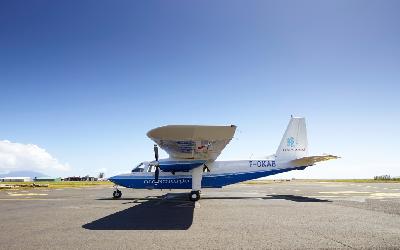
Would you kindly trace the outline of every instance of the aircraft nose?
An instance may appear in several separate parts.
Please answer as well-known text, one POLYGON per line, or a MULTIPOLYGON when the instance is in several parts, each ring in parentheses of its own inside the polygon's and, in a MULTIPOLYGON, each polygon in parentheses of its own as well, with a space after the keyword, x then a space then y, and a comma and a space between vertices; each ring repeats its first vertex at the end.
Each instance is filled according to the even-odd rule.
POLYGON ((108 180, 116 184, 119 184, 117 183, 119 179, 118 176, 113 176, 109 178, 108 179, 108 180))

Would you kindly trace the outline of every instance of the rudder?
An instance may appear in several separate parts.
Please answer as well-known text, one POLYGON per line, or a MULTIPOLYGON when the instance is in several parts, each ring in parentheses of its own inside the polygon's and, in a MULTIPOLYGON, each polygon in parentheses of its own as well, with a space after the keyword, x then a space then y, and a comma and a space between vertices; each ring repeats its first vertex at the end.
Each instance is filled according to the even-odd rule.
POLYGON ((305 118, 299 117, 292 117, 287 127, 283 137, 276 153, 276 159, 278 162, 289 161, 308 156, 308 145, 305 118))

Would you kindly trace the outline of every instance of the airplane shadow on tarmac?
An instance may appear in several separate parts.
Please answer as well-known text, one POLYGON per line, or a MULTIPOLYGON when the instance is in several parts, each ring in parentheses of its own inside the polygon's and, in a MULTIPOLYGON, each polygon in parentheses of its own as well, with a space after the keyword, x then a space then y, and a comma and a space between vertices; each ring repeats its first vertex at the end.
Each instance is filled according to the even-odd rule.
MULTIPOLYGON (((91 222, 82 226, 83 228, 91 230, 185 230, 189 229, 193 221, 193 215, 195 206, 194 202, 188 201, 187 193, 183 194, 173 194, 173 198, 168 198, 168 194, 161 196, 149 197, 138 199, 121 199, 118 201, 128 201, 123 203, 124 204, 132 203, 137 204, 124 210, 115 213, 91 222)), ((99 199, 102 200, 111 200, 109 199, 99 199)))
POLYGON ((303 196, 291 195, 270 195, 264 198, 265 199, 282 199, 297 202, 332 202, 332 201, 324 199, 320 199, 316 198, 303 196))
MULTIPOLYGON (((187 193, 181 194, 174 193, 161 196, 157 196, 142 198, 119 199, 118 201, 126 201, 121 204, 127 204, 131 203, 136 205, 126 209, 99 219, 84 225, 82 227, 89 230, 188 230, 192 224, 195 203, 187 200, 187 193)), ((280 199, 298 202, 330 202, 332 201, 310 197, 291 195, 269 195, 261 197, 203 197, 202 199, 208 200, 231 199, 252 199, 256 198, 266 200, 273 200, 280 199)), ((101 200, 114 200, 110 198, 100 199, 101 200)))
POLYGON ((272 200, 276 200, 280 199, 292 201, 297 202, 333 202, 329 200, 315 198, 302 196, 292 195, 267 195, 269 196, 257 197, 204 197, 201 199, 234 199, 255 199, 272 200))

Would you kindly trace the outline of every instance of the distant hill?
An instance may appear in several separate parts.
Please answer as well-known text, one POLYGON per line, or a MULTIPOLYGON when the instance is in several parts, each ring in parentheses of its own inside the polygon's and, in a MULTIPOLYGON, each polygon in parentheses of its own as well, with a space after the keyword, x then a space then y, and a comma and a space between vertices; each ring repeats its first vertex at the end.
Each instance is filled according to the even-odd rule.
POLYGON ((31 177, 33 179, 34 177, 38 177, 49 176, 47 175, 39 172, 26 170, 22 170, 20 171, 12 171, 6 174, 0 174, 0 178, 5 177, 31 177))

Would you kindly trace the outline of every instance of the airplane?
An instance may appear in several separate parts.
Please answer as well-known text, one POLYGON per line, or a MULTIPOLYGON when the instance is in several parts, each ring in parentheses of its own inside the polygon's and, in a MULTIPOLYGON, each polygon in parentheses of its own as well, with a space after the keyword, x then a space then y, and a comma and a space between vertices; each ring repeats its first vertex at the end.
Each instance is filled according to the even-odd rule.
POLYGON ((122 193, 117 186, 136 189, 191 189, 188 200, 199 201, 202 188, 221 188, 228 185, 294 170, 302 170, 318 162, 340 158, 333 155, 326 155, 308 156, 308 143, 305 118, 292 116, 275 154, 265 159, 253 159, 234 161, 216 161, 217 158, 233 137, 236 129, 236 125, 223 126, 179 125, 169 125, 156 128, 149 131, 146 135, 155 142, 154 146, 155 160, 140 163, 129 173, 114 176, 108 179, 116 185, 112 196, 116 199, 121 198, 122 193), (158 146, 169 154, 169 158, 159 160, 158 146))

